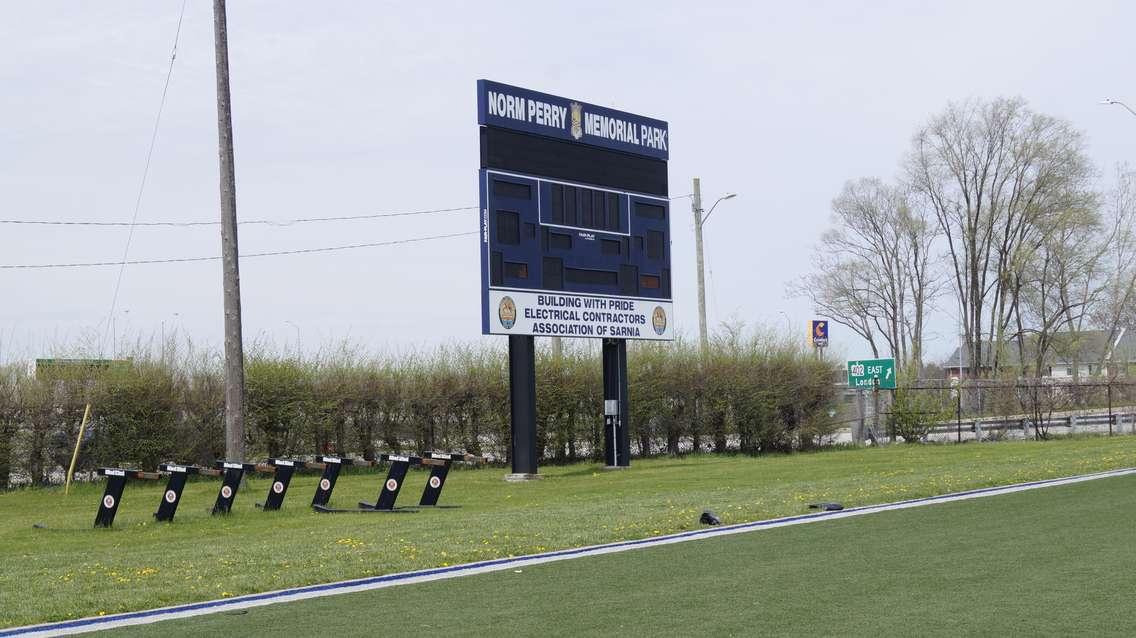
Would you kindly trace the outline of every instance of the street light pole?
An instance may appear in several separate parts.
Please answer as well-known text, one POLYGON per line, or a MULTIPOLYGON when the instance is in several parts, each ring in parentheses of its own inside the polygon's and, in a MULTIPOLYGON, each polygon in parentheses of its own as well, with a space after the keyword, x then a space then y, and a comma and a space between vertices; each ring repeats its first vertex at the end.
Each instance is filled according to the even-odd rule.
POLYGON ((694 219, 695 233, 697 277, 697 290, 699 317, 699 331, 701 352, 705 354, 708 349, 708 338, 706 314, 703 238, 703 226, 719 203, 737 196, 735 193, 729 193, 717 199, 708 212, 704 216, 701 204, 700 178, 695 177, 693 180, 692 211, 694 219))

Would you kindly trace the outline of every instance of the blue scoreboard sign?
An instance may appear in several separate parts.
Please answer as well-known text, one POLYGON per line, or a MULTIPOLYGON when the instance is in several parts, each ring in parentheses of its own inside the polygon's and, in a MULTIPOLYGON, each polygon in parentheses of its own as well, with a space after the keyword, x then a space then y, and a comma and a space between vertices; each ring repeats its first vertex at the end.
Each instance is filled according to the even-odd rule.
POLYGON ((488 334, 668 340, 674 339, 670 242, 670 216, 667 181, 668 129, 666 122, 481 79, 478 86, 481 163, 480 173, 482 313, 482 332, 488 334))

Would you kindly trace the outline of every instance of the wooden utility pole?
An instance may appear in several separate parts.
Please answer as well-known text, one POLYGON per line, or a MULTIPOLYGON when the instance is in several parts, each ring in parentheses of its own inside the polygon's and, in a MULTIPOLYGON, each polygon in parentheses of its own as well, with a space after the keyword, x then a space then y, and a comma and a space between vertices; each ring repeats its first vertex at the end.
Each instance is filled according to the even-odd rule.
POLYGON ((697 275, 697 296, 699 316, 699 334, 701 355, 704 359, 709 348, 706 313, 703 238, 703 226, 718 204, 726 200, 736 197, 736 193, 728 193, 717 199, 707 212, 703 214, 700 183, 700 179, 696 177, 693 180, 692 209, 694 220, 697 275))
POLYGON ((221 224, 223 279, 225 362, 225 424, 226 458, 235 461, 244 461, 244 391, 245 387, 240 293, 234 160, 227 41, 227 26, 225 0, 214 0, 214 24, 219 145, 221 224))
POLYGON ((699 316, 699 340, 701 353, 704 357, 708 349, 708 344, 705 299, 704 264, 702 232, 704 219, 701 200, 700 179, 695 177, 693 181, 692 209, 694 220, 697 276, 697 299, 699 316))

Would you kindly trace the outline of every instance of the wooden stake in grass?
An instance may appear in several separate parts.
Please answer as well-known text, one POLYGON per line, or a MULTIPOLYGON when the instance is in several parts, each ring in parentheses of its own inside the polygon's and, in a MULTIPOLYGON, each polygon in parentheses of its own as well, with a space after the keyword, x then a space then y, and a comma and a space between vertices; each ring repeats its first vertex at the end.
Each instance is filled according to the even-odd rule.
POLYGON ((73 453, 65 480, 65 495, 69 494, 69 488, 75 468, 80 446, 83 439, 85 428, 89 418, 91 406, 87 402, 81 423, 73 453))

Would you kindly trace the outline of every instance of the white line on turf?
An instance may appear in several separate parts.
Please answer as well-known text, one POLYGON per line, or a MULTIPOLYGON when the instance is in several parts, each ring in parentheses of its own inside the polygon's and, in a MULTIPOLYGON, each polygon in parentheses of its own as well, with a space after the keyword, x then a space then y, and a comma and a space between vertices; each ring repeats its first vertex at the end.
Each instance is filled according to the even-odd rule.
POLYGON ((310 586, 156 609, 0 630, 0 638, 11 636, 32 637, 67 635, 231 611, 273 604, 445 579, 506 570, 582 557, 609 554, 644 548, 822 521, 854 517, 883 512, 1013 493, 1107 478, 1136 474, 1136 467, 1097 473, 975 490, 831 512, 823 512, 703 529, 657 537, 495 560, 310 586))

